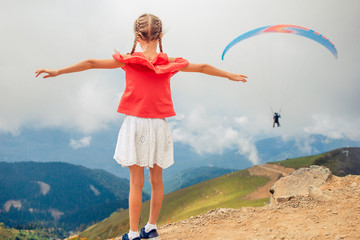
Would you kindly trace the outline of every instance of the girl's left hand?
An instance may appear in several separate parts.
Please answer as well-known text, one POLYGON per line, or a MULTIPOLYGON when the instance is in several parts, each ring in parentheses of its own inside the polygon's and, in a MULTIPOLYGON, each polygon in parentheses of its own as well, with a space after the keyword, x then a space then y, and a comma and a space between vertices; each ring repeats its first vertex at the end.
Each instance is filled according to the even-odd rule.
POLYGON ((37 69, 35 73, 37 78, 40 74, 44 73, 48 74, 42 77, 44 78, 53 77, 55 77, 59 75, 57 70, 47 69, 38 69, 38 71, 37 69))
POLYGON ((233 74, 228 78, 233 81, 238 81, 236 82, 240 81, 244 82, 244 83, 248 81, 246 80, 247 76, 240 74, 233 74))

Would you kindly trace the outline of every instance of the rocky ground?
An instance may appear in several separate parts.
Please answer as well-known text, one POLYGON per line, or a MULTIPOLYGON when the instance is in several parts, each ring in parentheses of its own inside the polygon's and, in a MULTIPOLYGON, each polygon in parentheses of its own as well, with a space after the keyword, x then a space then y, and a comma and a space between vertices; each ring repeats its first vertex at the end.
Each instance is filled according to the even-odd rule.
MULTIPOLYGON (((219 209, 211 211, 206 214, 192 217, 190 219, 165 225, 159 227, 159 231, 162 240, 188 240, 186 239, 209 240, 228 239, 232 240, 241 239, 248 240, 287 239, 291 240, 302 239, 329 239, 333 240, 346 239, 360 239, 360 176, 349 175, 345 177, 330 176, 325 183, 320 186, 315 188, 310 194, 301 196, 290 197, 290 200, 281 202, 273 202, 265 207, 253 208, 231 209, 219 209)), ((268 185, 262 195, 269 190, 268 185)))

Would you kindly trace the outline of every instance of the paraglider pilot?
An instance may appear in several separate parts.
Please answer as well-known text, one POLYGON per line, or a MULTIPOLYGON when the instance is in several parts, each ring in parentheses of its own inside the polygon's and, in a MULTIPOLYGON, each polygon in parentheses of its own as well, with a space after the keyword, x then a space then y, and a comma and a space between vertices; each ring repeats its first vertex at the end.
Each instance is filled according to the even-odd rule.
POLYGON ((280 114, 279 114, 276 112, 275 112, 273 117, 274 121, 273 124, 273 126, 274 128, 276 123, 278 128, 279 126, 280 128, 279 118, 281 117, 280 114))

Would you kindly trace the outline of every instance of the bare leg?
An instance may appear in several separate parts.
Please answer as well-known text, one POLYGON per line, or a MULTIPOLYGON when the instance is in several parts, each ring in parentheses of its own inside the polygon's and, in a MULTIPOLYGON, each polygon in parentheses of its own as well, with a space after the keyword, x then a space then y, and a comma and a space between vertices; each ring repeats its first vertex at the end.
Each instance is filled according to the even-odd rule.
POLYGON ((150 207, 149 223, 155 225, 157 221, 160 211, 163 199, 163 189, 162 172, 162 168, 155 164, 153 168, 150 168, 150 172, 149 177, 152 188, 151 198, 150 207))
POLYGON ((130 230, 133 231, 138 231, 138 228, 141 210, 142 202, 142 191, 144 183, 144 168, 137 165, 131 165, 133 166, 129 166, 130 176, 130 183, 129 204, 129 212, 130 230))

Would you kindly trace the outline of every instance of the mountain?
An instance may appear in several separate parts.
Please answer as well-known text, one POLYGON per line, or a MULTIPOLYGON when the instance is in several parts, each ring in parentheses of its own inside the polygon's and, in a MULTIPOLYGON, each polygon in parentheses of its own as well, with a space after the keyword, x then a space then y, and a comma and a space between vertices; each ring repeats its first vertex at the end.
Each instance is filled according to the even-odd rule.
MULTIPOLYGON (((55 162, 49 163, 23 162, 13 163, 0 162, 0 222, 4 222, 6 226, 21 228, 36 224, 40 224, 44 227, 61 227, 67 230, 73 230, 81 225, 86 226, 103 219, 116 210, 120 208, 128 208, 128 201, 129 181, 115 176, 102 170, 95 170, 66 163, 55 162)), ((144 199, 149 199, 148 195, 144 193, 144 199)))
MULTIPOLYGON (((84 135, 71 131, 59 129, 23 129, 21 133, 17 135, 12 135, 8 133, 0 133, 0 161, 13 162, 33 161, 38 162, 66 162, 94 169, 103 169, 119 177, 129 179, 129 173, 127 168, 123 168, 113 160, 113 155, 117 137, 119 126, 110 126, 109 128, 91 135, 84 135), (83 139, 87 139, 87 144, 75 145, 83 139)), ((360 142, 347 139, 331 139, 321 135, 308 135, 308 136, 288 138, 278 137, 274 137, 262 139, 255 141, 256 153, 259 157, 259 164, 320 153, 347 146, 356 147, 360 147, 360 142)), ((239 170, 253 166, 246 155, 240 154, 236 147, 224 149, 222 153, 211 154, 207 153, 199 154, 189 145, 184 143, 174 142, 174 148, 175 164, 164 171, 164 178, 165 182, 189 167, 194 168, 205 166, 213 166, 221 168, 235 169, 239 170)), ((145 184, 149 186, 148 178, 146 177, 145 184)))
POLYGON ((57 239, 59 235, 56 231, 55 229, 49 231, 49 230, 40 229, 38 230, 26 230, 22 229, 20 230, 6 227, 3 223, 0 223, 0 239, 5 240, 15 239, 16 240, 29 240, 27 239, 36 240, 42 240, 57 239))
MULTIPOLYGON (((246 206, 262 206, 269 200, 263 198, 251 200, 245 196, 254 191, 258 188, 264 185, 270 180, 269 177, 252 175, 247 169, 227 174, 220 177, 205 181, 189 187, 164 195, 163 203, 157 224, 160 225, 169 222, 174 222, 194 216, 208 211, 215 208, 224 207, 240 208, 246 206)), ((124 210, 113 214, 108 218, 92 226, 79 235, 85 237, 89 240, 96 239, 105 239, 116 236, 129 230, 128 219, 128 210, 124 210)), ((141 227, 146 224, 149 215, 150 201, 143 203, 140 224, 141 227)))
MULTIPOLYGON (((188 218, 195 219, 193 216, 206 213, 210 210, 220 208, 239 208, 252 206, 253 207, 263 206, 268 203, 270 195, 269 189, 278 179, 289 174, 294 168, 307 167, 314 164, 322 164, 330 167, 334 170, 338 169, 341 174, 359 174, 360 148, 341 148, 320 154, 274 162, 262 165, 257 165, 247 169, 229 173, 219 177, 204 181, 186 188, 166 194, 164 197, 162 209, 158 221, 158 225, 177 222, 188 218)), ((80 237, 87 237, 87 239, 103 239, 110 238, 128 231, 128 210, 124 210, 113 214, 108 218, 99 223, 92 226, 80 234, 80 237)), ((143 204, 142 211, 142 217, 140 220, 141 227, 145 224, 148 218, 150 202, 148 201, 143 204)))
POLYGON ((167 193, 175 191, 201 182, 204 181, 224 175, 236 171, 234 170, 215 167, 202 166, 202 167, 195 168, 191 168, 184 170, 179 173, 174 177, 168 180, 164 185, 164 193, 167 193))
POLYGON ((306 136, 294 138, 289 138, 275 137, 258 140, 255 144, 259 155, 263 163, 268 162, 280 161, 286 159, 318 154, 330 151, 337 148, 346 147, 360 147, 360 142, 359 142, 344 138, 342 139, 331 139, 325 136, 316 134, 306 136))
MULTIPOLYGON (((330 239, 334 240, 347 239, 357 240, 360 239, 359 211, 360 185, 360 175, 349 175, 345 177, 338 177, 334 176, 321 183, 315 177, 312 183, 306 180, 306 175, 296 174, 296 181, 289 182, 291 187, 290 189, 282 184, 280 189, 286 189, 283 193, 293 188, 292 183, 298 183, 305 188, 311 189, 309 195, 302 191, 302 195, 296 195, 287 200, 282 197, 283 201, 269 204, 263 207, 246 207, 238 209, 228 208, 221 208, 209 211, 203 214, 194 216, 190 218, 169 224, 165 224, 158 227, 158 231, 162 239, 175 239, 190 240, 229 239, 233 240, 256 239, 266 240, 275 239, 307 240, 312 239, 330 239), (316 187, 309 185, 317 181, 323 185, 316 187)), ((303 173, 309 173, 307 170, 303 173)))
MULTIPOLYGON (((255 144, 259 158, 260 158, 259 164, 304 156, 306 156, 326 152, 336 148, 347 146, 360 146, 360 143, 349 139, 330 139, 322 135, 311 135, 309 136, 289 139, 280 137, 275 137, 258 140, 255 144)), ((178 176, 182 171, 186 171, 189 167, 194 168, 199 168, 203 166, 215 167, 228 169, 239 170, 250 168, 254 164, 248 160, 247 156, 240 154, 238 149, 229 149, 223 153, 213 154, 205 154, 201 155, 197 154, 187 145, 179 143, 174 143, 175 153, 175 164, 164 172, 164 189, 168 192, 175 188, 173 187, 173 183, 178 176)), ((150 193, 150 187, 149 183, 145 183, 144 191, 150 193)))
MULTIPOLYGON (((8 133, 0 133, 0 161, 11 162, 33 161, 38 162, 66 162, 94 169, 102 169, 111 173, 119 177, 129 179, 129 172, 127 168, 123 168, 113 160, 113 154, 116 142, 119 126, 110 126, 109 128, 91 135, 84 135, 71 131, 59 129, 23 129, 19 135, 12 135, 8 133), (86 144, 80 142, 86 138, 86 144)), ((254 154, 259 157, 258 165, 259 164, 309 155, 322 153, 336 148, 349 146, 354 147, 360 146, 360 142, 349 140, 351 139, 330 139, 322 135, 307 135, 309 136, 287 138, 279 137, 274 137, 257 140, 254 144, 256 146, 254 154)), ((165 189, 173 188, 167 184, 179 173, 189 168, 196 168, 205 166, 239 170, 251 167, 253 164, 246 155, 240 153, 236 147, 225 149, 220 153, 205 153, 199 154, 189 145, 184 143, 174 142, 174 150, 175 164, 163 172, 164 185, 165 189)), ((148 177, 148 171, 145 171, 145 181, 144 190, 149 194, 151 189, 148 177)))
POLYGON ((353 148, 349 147, 347 148, 343 148, 335 149, 331 151, 324 153, 316 155, 305 157, 283 160, 284 161, 273 162, 273 164, 276 164, 297 169, 297 168, 304 167, 311 165, 316 165, 325 166, 329 168, 334 175, 339 176, 345 176, 350 174, 353 175, 360 175, 360 148, 353 148))
POLYGON ((26 162, 30 161, 39 162, 65 162, 77 165, 81 165, 93 169, 102 169, 122 178, 129 178, 128 169, 122 167, 113 160, 113 155, 115 147, 118 131, 113 129, 109 129, 89 135, 83 135, 72 131, 68 131, 60 129, 23 129, 21 133, 17 135, 13 135, 9 133, 0 133, 0 161, 9 162, 26 162), (88 144, 76 145, 77 142, 81 142, 83 138, 88 138, 88 144))
MULTIPOLYGON (((283 161, 273 162, 273 164, 279 164, 286 167, 293 168, 306 167, 312 165, 319 165, 328 167, 334 175, 341 176, 345 176, 349 174, 360 175, 360 148, 346 147, 348 148, 341 148, 319 154, 303 157, 284 160, 283 161)), ((165 184, 165 193, 167 193, 187 187, 209 179, 215 178, 231 172, 234 172, 235 170, 213 167, 202 166, 197 168, 191 168, 184 170, 171 179, 168 180, 165 184)), ((235 167, 232 162, 237 164, 242 161, 244 165, 237 168, 243 169, 250 168, 251 164, 238 157, 241 156, 234 151, 231 151, 222 155, 214 155, 202 161, 206 161, 212 165, 217 161, 220 165, 224 166, 227 160, 231 159, 230 163, 226 165, 235 167), (235 158, 238 161, 234 161, 235 158)))
MULTIPOLYGON (((295 138, 287 139, 280 137, 275 137, 258 140, 255 144, 260 161, 259 164, 263 164, 267 162, 279 161, 285 159, 311 155, 326 152, 339 147, 350 146, 359 146, 360 143, 346 139, 330 139, 322 135, 311 135, 304 138, 295 138)), ((181 171, 186 171, 191 165, 191 168, 198 168, 204 166, 215 167, 229 169, 240 170, 250 168, 254 164, 244 155, 239 153, 239 149, 229 149, 223 152, 224 153, 199 155, 192 151, 192 149, 188 146, 183 144, 175 143, 175 165, 164 171, 164 187, 167 189, 171 189, 170 183, 174 181, 174 177, 181 173, 181 171)))
POLYGON ((360 148, 340 148, 342 149, 337 149, 329 152, 325 154, 321 157, 317 159, 312 163, 315 165, 320 165, 328 167, 334 175, 341 176, 345 176, 350 174, 353 175, 360 175, 360 148))

